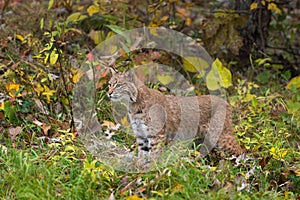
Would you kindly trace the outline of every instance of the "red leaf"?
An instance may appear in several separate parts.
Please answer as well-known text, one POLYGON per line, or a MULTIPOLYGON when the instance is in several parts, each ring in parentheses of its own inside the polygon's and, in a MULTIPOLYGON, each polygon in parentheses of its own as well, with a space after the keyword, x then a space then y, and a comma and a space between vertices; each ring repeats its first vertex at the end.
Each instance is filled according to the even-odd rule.
POLYGON ((92 62, 93 60, 93 54, 92 53, 88 53, 86 56, 89 61, 92 62))

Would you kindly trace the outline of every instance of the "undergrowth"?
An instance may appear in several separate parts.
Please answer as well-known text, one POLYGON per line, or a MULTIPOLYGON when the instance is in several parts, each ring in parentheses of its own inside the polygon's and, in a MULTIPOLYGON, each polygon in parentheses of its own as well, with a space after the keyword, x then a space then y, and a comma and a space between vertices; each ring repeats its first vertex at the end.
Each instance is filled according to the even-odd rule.
MULTIPOLYGON (((66 6, 61 10, 44 9, 53 1, 42 2, 35 1, 18 3, 17 1, 1 13, 3 24, 1 30, 0 79, 0 198, 6 199, 161 199, 300 199, 300 155, 299 151, 300 131, 300 105, 299 80, 290 81, 290 71, 282 71, 268 62, 272 59, 254 60, 249 68, 259 69, 254 79, 251 71, 251 80, 233 73, 232 86, 228 86, 228 101, 232 105, 235 134, 240 144, 248 151, 246 160, 234 160, 223 154, 216 158, 211 154, 201 160, 196 150, 164 167, 147 173, 128 173, 111 168, 88 151, 83 140, 74 129, 74 121, 72 114, 72 90, 80 79, 79 66, 84 60, 92 61, 89 51, 102 41, 122 30, 120 23, 130 29, 136 23, 142 25, 135 13, 131 13, 128 20, 125 16, 127 5, 116 5, 115 16, 110 15, 111 10, 101 3, 100 10, 93 5, 86 6, 78 5, 76 14, 67 15, 73 1, 57 1, 55 6, 66 6), (86 33, 86 29, 95 28, 94 32, 86 33)), ((102 79, 97 86, 97 115, 105 133, 110 126, 116 126, 112 112, 112 107, 107 97, 107 85, 108 77, 104 72, 102 79)), ((135 149, 134 139, 128 132, 129 120, 120 115, 121 128, 111 135, 107 134, 113 141, 128 145, 131 150, 135 149)), ((165 53, 161 56, 154 51, 147 57, 141 54, 144 60, 152 56, 160 62, 179 67, 176 59, 172 55, 165 53)), ((203 79, 187 73, 188 69, 181 69, 195 86, 195 94, 201 94, 207 91, 203 86, 203 79)), ((169 93, 162 86, 150 84, 148 86, 169 93)), ((167 20, 156 20, 159 26, 167 20)), ((135 62, 145 62, 140 58, 135 58, 135 62)), ((130 59, 125 56, 120 63, 130 59)), ((227 68, 226 75, 232 76, 227 68)), ((156 13, 153 18, 160 18, 156 13)))

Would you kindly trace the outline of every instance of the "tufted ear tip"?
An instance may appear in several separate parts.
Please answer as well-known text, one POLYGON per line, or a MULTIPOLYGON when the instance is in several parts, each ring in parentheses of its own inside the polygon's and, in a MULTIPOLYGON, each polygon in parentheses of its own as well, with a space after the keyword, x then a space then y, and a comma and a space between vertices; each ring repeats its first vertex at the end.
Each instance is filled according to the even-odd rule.
POLYGON ((114 75, 119 72, 118 71, 118 70, 112 67, 107 67, 108 71, 113 75, 114 75))

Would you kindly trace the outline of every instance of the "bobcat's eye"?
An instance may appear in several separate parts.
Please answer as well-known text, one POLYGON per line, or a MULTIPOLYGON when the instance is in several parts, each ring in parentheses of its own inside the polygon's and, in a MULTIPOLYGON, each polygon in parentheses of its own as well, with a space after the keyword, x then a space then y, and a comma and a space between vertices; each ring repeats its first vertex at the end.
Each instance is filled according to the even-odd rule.
POLYGON ((117 83, 114 87, 114 88, 118 88, 119 87, 123 85, 121 83, 117 83))

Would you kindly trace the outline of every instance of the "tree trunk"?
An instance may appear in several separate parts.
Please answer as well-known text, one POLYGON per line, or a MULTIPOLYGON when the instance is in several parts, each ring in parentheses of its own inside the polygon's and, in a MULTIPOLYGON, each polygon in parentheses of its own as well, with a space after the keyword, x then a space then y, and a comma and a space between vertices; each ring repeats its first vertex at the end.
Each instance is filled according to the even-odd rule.
POLYGON ((244 64, 244 67, 249 66, 249 57, 251 53, 254 58, 260 57, 261 56, 260 52, 265 50, 267 43, 268 34, 270 21, 271 21, 271 11, 267 9, 267 2, 265 6, 261 4, 261 0, 235 0, 235 10, 240 13, 250 12, 247 24, 240 28, 240 33, 243 38, 243 45, 241 49, 240 47, 239 53, 240 63, 244 64), (256 9, 249 10, 252 3, 257 3, 258 5, 256 9))

